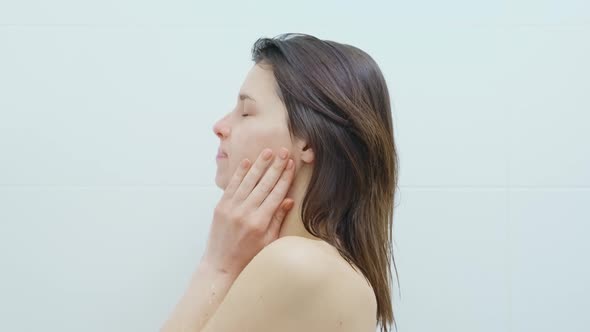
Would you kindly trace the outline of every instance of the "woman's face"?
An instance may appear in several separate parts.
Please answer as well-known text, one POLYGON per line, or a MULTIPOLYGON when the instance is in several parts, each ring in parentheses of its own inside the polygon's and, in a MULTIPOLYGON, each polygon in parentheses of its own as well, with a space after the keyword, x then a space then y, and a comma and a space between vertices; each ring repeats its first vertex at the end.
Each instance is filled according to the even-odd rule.
POLYGON ((276 82, 272 70, 268 67, 263 68, 259 65, 254 65, 248 73, 240 89, 236 107, 229 113, 215 123, 213 128, 214 132, 220 139, 219 148, 228 156, 221 158, 217 158, 217 171, 215 181, 218 187, 224 190, 241 161, 247 157, 253 164, 263 149, 269 148, 273 150, 275 157, 281 147, 285 147, 290 151, 290 155, 297 165, 297 156, 293 155, 295 149, 290 137, 287 125, 287 110, 275 91, 276 82))

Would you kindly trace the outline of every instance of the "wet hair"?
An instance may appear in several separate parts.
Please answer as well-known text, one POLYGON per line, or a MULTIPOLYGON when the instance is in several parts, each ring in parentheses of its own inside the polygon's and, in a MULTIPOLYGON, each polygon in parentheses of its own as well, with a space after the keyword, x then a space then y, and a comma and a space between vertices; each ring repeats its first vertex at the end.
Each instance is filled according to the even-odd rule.
POLYGON ((389 331, 388 325, 395 323, 391 293, 392 278, 391 262, 398 273, 393 256, 392 235, 394 200, 398 177, 398 158, 394 141, 390 97, 384 77, 379 67, 372 57, 357 47, 328 40, 322 40, 310 35, 299 33, 287 33, 271 38, 258 38, 252 48, 252 60, 258 65, 270 65, 277 84, 276 91, 287 109, 287 122, 291 138, 304 139, 314 152, 314 165, 312 175, 302 203, 301 218, 307 231, 334 246, 340 254, 353 268, 358 267, 373 289, 377 304, 377 322, 383 332, 389 331))

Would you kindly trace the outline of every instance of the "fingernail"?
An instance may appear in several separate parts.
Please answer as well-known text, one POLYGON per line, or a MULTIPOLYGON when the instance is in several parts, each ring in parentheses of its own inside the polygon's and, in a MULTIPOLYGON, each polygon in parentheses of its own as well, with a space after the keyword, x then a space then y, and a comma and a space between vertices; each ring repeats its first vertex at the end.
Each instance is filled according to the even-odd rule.
POLYGON ((287 210, 291 209, 293 207, 294 203, 294 201, 289 201, 284 205, 284 209, 287 210))
POLYGON ((286 159, 288 154, 288 150, 284 149, 285 148, 282 148, 279 154, 280 158, 282 159, 286 159))
POLYGON ((263 159, 265 160, 269 160, 272 154, 272 150, 268 149, 263 152, 263 159))
POLYGON ((241 167, 245 169, 249 166, 249 161, 248 159, 244 159, 241 163, 241 167))
POLYGON ((293 167, 294 163, 292 159, 290 159, 287 165, 286 169, 291 170, 293 167))

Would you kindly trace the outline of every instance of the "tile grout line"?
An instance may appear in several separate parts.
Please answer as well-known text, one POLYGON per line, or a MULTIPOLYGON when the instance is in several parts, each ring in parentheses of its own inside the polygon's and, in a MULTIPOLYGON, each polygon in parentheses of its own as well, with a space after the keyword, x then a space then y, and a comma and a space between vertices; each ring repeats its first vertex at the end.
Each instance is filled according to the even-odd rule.
POLYGON ((505 209, 506 207, 505 216, 506 238, 505 258, 506 270, 505 275, 506 279, 507 305, 507 332, 513 332, 513 305, 512 301, 513 297, 512 286, 512 277, 513 273, 512 266, 512 256, 513 252, 512 243, 512 231, 510 207, 511 191, 512 186, 511 185, 511 152, 510 148, 512 145, 512 125, 510 114, 507 110, 509 108, 505 108, 505 112, 504 114, 506 127, 505 141, 506 167, 505 171, 506 179, 505 198, 506 202, 505 209))
MULTIPOLYGON (((154 23, 0 23, 0 28, 21 27, 54 27, 58 28, 63 27, 95 27, 118 28, 128 28, 161 27, 184 28, 191 28, 196 27, 209 28, 213 27, 218 28, 242 28, 248 24, 240 23, 235 25, 219 24, 187 23, 160 23, 156 22, 154 23)), ((590 26, 590 22, 570 23, 483 23, 462 23, 454 24, 448 23, 434 23, 438 26, 442 26, 448 28, 463 28, 467 27, 476 28, 514 28, 565 27, 586 27, 590 26)), ((401 23, 393 27, 423 27, 423 24, 405 24, 401 23)))
MULTIPOLYGON (((399 188, 413 190, 469 190, 485 191, 488 190, 505 190, 509 191, 524 190, 590 190, 590 186, 512 186, 508 185, 490 186, 480 186, 476 185, 472 186, 457 186, 453 185, 429 186, 411 185, 409 186, 399 186, 399 188)), ((0 188, 18 188, 35 187, 62 188, 109 188, 116 187, 120 188, 125 187, 131 188, 156 187, 170 187, 203 188, 216 187, 216 184, 147 184, 143 185, 129 184, 88 185, 66 185, 52 184, 48 185, 30 184, 0 184, 0 188)))
POLYGON ((514 252, 512 244, 512 224, 510 208, 511 193, 508 189, 506 192, 506 228, 507 244, 506 255, 507 277, 507 285, 508 305, 507 309, 508 319, 508 332, 513 332, 513 321, 512 317, 513 313, 513 306, 512 277, 513 273, 512 264, 512 255, 514 252))

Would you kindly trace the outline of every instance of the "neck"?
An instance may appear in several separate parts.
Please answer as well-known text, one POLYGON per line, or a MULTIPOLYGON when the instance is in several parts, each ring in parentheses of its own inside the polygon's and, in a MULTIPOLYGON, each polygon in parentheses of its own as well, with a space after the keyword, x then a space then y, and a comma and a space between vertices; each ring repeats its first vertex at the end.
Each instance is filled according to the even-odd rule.
POLYGON ((321 240, 314 236, 307 231, 303 225, 303 222, 301 218, 301 209, 304 195, 311 177, 311 167, 305 165, 301 170, 297 172, 288 193, 287 193, 286 197, 293 199, 294 201, 293 207, 288 212, 283 221, 278 237, 279 238, 286 236, 298 236, 316 240, 321 240))

